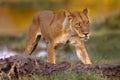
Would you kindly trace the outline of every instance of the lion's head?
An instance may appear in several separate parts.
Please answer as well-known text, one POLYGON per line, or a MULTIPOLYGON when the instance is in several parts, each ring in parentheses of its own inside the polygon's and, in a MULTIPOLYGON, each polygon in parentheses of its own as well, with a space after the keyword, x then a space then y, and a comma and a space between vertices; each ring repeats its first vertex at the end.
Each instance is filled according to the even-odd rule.
POLYGON ((80 12, 76 11, 73 12, 65 11, 66 18, 68 19, 69 24, 72 31, 73 32, 75 33, 73 34, 77 34, 80 38, 85 40, 89 38, 89 26, 90 22, 89 24, 89 19, 87 15, 88 11, 87 8, 85 9, 84 10, 80 12))

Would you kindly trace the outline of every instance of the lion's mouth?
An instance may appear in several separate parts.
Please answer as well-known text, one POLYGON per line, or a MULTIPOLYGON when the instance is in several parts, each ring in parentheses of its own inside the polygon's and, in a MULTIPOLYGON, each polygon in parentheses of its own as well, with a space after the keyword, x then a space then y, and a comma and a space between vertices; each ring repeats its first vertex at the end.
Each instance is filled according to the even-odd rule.
POLYGON ((89 39, 89 36, 84 36, 86 37, 80 37, 81 40, 86 41, 89 39))
POLYGON ((80 39, 84 41, 87 41, 89 39, 89 35, 82 35, 75 33, 71 35, 72 37, 75 36, 79 36, 80 39))

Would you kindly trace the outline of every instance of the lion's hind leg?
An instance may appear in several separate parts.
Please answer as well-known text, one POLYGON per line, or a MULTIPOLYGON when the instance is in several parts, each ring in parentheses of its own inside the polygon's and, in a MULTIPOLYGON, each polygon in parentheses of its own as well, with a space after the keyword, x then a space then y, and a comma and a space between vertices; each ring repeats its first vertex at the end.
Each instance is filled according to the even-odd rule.
POLYGON ((26 44, 25 53, 26 54, 30 55, 30 53, 31 55, 34 50, 35 50, 38 43, 41 37, 41 35, 37 35, 39 36, 34 37, 34 39, 27 40, 26 44))
POLYGON ((35 49, 41 37, 41 33, 39 29, 37 29, 37 26, 33 25, 35 26, 31 25, 29 30, 27 39, 26 43, 25 54, 29 55, 32 54, 32 53, 35 49))

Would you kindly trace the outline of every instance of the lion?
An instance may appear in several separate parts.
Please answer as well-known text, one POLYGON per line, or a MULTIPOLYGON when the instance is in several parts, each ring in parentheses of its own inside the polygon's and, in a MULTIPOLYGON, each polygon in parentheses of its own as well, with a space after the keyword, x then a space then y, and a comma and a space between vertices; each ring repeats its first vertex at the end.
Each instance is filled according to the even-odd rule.
POLYGON ((28 35, 26 43, 25 54, 30 55, 35 49, 41 37, 43 37, 46 43, 47 47, 48 57, 48 61, 51 63, 55 64, 55 52, 56 46, 58 46, 60 44, 69 44, 74 46, 78 57, 82 62, 84 64, 92 64, 91 60, 90 59, 86 49, 84 45, 84 41, 88 39, 89 37, 90 32, 89 27, 90 24, 89 19, 87 13, 88 15, 88 9, 86 8, 81 11, 76 11, 60 10, 55 12, 46 10, 47 11, 41 11, 39 12, 34 16, 28 32, 28 35))

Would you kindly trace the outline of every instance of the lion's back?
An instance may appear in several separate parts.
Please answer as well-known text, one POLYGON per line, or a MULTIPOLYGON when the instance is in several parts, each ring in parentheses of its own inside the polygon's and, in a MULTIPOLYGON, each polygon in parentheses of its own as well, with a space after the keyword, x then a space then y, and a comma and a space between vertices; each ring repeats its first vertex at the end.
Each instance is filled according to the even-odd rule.
POLYGON ((49 24, 53 18, 54 16, 54 15, 53 11, 45 10, 43 11, 41 11, 37 13, 38 16, 40 20, 41 25, 42 24, 49 24))

